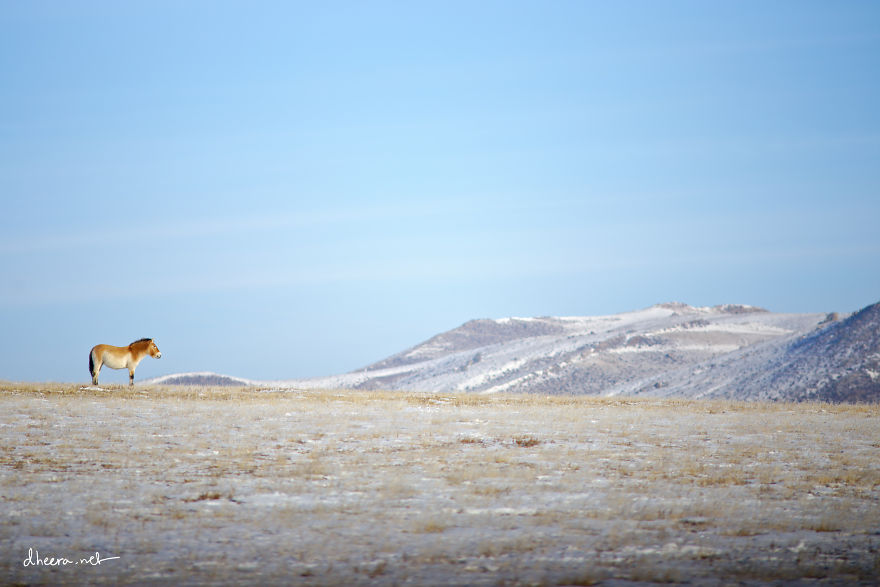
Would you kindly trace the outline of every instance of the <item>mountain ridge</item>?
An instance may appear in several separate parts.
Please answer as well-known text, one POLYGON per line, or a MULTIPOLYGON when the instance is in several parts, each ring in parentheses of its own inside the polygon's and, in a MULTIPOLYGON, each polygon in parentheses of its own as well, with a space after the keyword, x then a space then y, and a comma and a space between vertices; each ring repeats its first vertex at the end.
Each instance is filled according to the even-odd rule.
POLYGON ((286 388, 388 389, 413 391, 483 393, 518 392, 554 395, 600 395, 800 401, 880 401, 880 303, 851 314, 823 313, 793 314, 772 312, 760 307, 732 304, 698 308, 680 302, 670 302, 608 316, 522 317, 472 320, 386 358, 349 373, 316 378, 270 382, 251 382, 286 388))

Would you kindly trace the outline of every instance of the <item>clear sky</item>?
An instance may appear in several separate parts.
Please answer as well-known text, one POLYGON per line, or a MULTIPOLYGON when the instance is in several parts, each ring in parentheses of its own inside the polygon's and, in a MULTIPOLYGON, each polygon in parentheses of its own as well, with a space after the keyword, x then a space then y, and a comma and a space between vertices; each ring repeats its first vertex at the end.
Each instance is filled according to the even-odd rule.
MULTIPOLYGON (((290 378, 339 373, 359 368, 471 319, 482 317, 609 314, 674 300, 699 305, 742 302, 782 312, 852 311, 880 300, 880 2, 651 2, 451 2, 77 2, 0 0, 0 379, 88 381, 87 352, 94 343, 125 344, 143 336, 155 337, 164 358, 140 364, 138 380, 172 372, 207 370, 258 379, 290 378)), ((102 381, 125 382, 128 374, 104 370, 102 381)))

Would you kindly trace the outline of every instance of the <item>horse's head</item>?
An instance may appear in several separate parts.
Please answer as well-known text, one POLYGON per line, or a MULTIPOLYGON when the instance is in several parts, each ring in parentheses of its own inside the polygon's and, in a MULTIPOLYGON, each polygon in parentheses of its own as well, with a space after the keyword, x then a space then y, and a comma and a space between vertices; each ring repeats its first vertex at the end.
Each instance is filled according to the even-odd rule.
POLYGON ((156 344, 151 338, 149 344, 147 351, 150 356, 156 359, 161 358, 161 353, 156 344))

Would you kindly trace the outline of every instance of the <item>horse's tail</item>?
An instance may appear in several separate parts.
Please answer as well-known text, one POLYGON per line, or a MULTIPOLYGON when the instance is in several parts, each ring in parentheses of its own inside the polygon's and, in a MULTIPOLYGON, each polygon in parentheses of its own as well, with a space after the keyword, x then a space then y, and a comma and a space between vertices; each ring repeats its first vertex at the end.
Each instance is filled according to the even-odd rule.
POLYGON ((91 376, 94 377, 94 361, 93 352, 90 351, 89 356, 89 371, 91 376))

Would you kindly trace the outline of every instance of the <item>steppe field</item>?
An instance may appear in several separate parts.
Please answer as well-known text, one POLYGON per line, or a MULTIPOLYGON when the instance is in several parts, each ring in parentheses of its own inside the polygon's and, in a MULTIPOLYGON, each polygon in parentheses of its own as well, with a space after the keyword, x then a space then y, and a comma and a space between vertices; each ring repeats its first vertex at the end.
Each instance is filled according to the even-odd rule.
POLYGON ((687 583, 703 585, 824 584, 878 584, 880 580, 880 405, 778 404, 579 397, 443 395, 398 392, 298 391, 187 387, 83 388, 77 385, 0 383, 0 584, 71 585, 617 585, 687 583))

